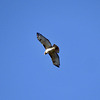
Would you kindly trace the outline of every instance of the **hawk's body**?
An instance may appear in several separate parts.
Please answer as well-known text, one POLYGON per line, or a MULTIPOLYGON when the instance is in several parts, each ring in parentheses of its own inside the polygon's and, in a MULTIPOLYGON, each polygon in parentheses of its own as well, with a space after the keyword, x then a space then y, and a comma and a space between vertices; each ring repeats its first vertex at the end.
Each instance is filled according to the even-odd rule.
POLYGON ((52 46, 49 40, 42 35, 43 34, 37 33, 37 37, 40 42, 42 43, 46 50, 45 50, 44 54, 49 54, 51 58, 54 65, 58 67, 60 66, 60 64, 59 57, 57 53, 59 53, 59 47, 56 45, 55 44, 52 46))
POLYGON ((49 47, 51 48, 47 48, 44 53, 45 54, 55 51, 55 47, 49 47))

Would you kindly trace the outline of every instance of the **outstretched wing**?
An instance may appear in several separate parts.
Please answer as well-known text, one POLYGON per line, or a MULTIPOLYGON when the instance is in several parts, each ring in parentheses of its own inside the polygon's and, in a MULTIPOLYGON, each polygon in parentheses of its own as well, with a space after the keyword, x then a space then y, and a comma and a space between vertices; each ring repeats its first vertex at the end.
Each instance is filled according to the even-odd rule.
POLYGON ((49 53, 50 56, 54 65, 58 67, 60 66, 60 62, 58 54, 55 52, 51 52, 53 53, 49 53))
POLYGON ((50 47, 52 47, 52 46, 49 40, 42 35, 43 34, 37 33, 37 39, 42 43, 45 48, 46 49, 50 47))

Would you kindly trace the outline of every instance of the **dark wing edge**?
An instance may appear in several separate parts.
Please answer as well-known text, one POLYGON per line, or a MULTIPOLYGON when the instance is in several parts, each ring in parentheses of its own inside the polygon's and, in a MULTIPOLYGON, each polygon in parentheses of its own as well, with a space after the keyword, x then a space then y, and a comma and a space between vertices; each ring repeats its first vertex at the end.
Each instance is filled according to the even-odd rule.
POLYGON ((55 52, 51 52, 53 53, 49 53, 50 56, 52 60, 53 64, 59 68, 60 64, 60 62, 59 55, 55 52))
POLYGON ((46 49, 50 47, 52 47, 52 46, 49 40, 42 35, 43 34, 37 33, 37 39, 42 43, 45 48, 46 49))

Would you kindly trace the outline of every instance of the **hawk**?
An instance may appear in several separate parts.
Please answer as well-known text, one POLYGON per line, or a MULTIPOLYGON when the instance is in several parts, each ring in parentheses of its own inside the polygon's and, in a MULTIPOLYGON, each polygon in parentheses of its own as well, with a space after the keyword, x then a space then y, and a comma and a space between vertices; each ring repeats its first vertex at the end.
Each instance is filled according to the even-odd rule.
POLYGON ((51 58, 54 65, 58 67, 60 66, 60 62, 59 57, 57 53, 59 53, 59 47, 55 44, 52 46, 49 40, 42 35, 43 34, 37 33, 37 38, 43 45, 45 49, 44 55, 49 54, 51 58))

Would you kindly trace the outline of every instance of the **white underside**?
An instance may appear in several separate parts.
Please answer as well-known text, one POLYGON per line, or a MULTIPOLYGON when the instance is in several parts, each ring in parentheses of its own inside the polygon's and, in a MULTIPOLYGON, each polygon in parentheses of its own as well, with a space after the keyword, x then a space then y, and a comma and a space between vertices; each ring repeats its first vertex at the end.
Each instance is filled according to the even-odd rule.
POLYGON ((55 49, 55 47, 51 47, 53 48, 49 48, 45 50, 45 53, 49 53, 51 51, 55 49))

